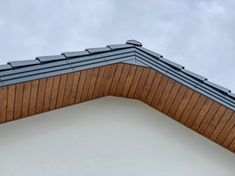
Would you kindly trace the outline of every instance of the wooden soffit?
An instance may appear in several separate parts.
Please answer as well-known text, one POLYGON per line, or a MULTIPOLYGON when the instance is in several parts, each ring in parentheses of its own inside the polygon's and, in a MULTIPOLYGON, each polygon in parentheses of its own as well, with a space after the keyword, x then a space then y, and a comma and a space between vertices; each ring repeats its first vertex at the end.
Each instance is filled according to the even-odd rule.
POLYGON ((61 55, 37 57, 35 60, 15 61, 0 66, 0 123, 4 123, 75 104, 106 96, 115 96, 136 99, 140 100, 173 119, 197 132, 220 145, 235 153, 235 96, 231 91, 218 85, 212 83, 203 77, 187 70, 182 66, 166 59, 161 55, 144 48, 140 42, 133 40, 128 40, 126 44, 110 45, 99 48, 90 48, 83 51, 61 53, 61 55))

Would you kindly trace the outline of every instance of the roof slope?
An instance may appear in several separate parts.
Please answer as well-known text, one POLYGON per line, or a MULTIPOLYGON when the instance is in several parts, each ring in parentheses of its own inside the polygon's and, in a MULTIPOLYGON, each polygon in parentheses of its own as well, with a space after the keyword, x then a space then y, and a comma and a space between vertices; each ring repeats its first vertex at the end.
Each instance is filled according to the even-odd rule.
POLYGON ((116 96, 136 99, 144 102, 152 107, 191 129, 233 152, 235 152, 235 97, 230 90, 214 84, 210 82, 204 77, 186 70, 184 67, 165 58, 159 54, 142 47, 140 42, 133 40, 128 40, 126 44, 110 45, 98 48, 89 48, 83 51, 71 52, 65 52, 60 55, 36 57, 34 60, 16 61, 9 62, 8 64, 0 66, 0 124, 71 105, 106 96, 116 96))
POLYGON ((126 63, 134 65, 142 66, 151 68, 196 91, 227 107, 235 112, 235 94, 223 87, 215 84, 207 80, 207 78, 192 72, 184 68, 184 67, 165 58, 162 55, 144 48, 141 43, 135 40, 129 40, 124 44, 107 45, 106 47, 94 48, 88 48, 83 51, 69 52, 65 52, 60 55, 46 56, 37 57, 33 60, 13 61, 9 62, 5 65, 0 65, 0 87, 2 87, 10 85, 49 77, 93 68, 119 63, 126 63))

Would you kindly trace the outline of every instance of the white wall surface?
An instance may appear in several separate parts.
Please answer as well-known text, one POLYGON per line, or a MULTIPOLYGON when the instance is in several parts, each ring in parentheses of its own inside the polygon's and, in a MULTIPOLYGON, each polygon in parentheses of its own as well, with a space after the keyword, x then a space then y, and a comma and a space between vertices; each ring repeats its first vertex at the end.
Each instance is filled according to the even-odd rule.
POLYGON ((96 100, 28 118, 2 125, 0 125, 0 176, 146 176, 153 175, 170 176, 174 175, 183 176, 235 176, 235 155, 187 128, 181 125, 139 101, 110 97, 100 99, 96 100))

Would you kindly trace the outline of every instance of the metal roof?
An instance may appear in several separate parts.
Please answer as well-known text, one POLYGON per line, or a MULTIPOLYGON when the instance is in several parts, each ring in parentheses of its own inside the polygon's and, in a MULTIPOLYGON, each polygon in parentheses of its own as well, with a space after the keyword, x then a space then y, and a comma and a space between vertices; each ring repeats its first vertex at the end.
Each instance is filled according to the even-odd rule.
POLYGON ((0 65, 0 87, 8 86, 9 85, 44 78, 63 74, 112 64, 119 63, 131 64, 140 66, 149 67, 196 91, 212 99, 234 111, 235 111, 235 94, 223 87, 215 84, 207 80, 207 78, 192 72, 184 68, 184 67, 165 58, 162 55, 144 48, 141 43, 135 40, 129 40, 124 44, 107 45, 106 47, 93 48, 89 48, 84 51, 66 52, 62 53, 61 55, 45 56, 36 57, 36 59, 32 60, 15 61, 9 62, 5 65, 0 65))

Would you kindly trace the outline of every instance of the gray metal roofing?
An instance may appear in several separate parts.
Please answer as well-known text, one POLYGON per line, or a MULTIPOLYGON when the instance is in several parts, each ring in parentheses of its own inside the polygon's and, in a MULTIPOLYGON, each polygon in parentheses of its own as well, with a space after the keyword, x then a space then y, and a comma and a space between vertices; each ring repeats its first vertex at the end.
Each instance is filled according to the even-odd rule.
POLYGON ((95 48, 90 48, 83 51, 69 52, 65 52, 60 55, 46 56, 42 56, 38 57, 34 60, 13 61, 9 62, 5 65, 0 65, 0 88, 9 85, 33 80, 64 74, 88 69, 112 64, 119 63, 124 63, 147 67, 151 68, 196 91, 220 103, 234 111, 235 111, 235 95, 229 90, 221 86, 215 84, 209 81, 204 77, 185 69, 184 67, 165 58, 161 55, 157 53, 144 48, 141 43, 135 40, 128 40, 125 44, 109 45, 105 47, 95 48))

